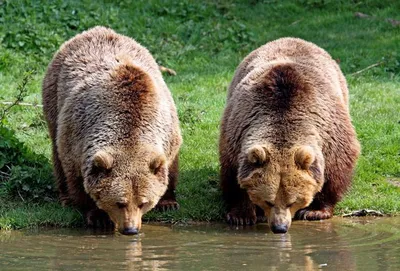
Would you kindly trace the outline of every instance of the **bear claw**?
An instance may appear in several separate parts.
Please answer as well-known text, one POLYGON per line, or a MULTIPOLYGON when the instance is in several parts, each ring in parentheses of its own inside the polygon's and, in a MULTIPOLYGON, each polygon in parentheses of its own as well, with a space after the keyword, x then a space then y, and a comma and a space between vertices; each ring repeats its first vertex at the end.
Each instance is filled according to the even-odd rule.
POLYGON ((295 219, 300 220, 310 220, 308 221, 317 220, 322 220, 331 218, 333 216, 333 212, 332 208, 324 208, 320 210, 316 210, 304 209, 298 211, 295 216, 295 219))
POLYGON ((228 223, 232 225, 233 226, 240 226, 253 225, 256 223, 257 219, 257 217, 252 215, 243 215, 243 214, 239 216, 233 212, 229 212, 226 217, 228 223))
POLYGON ((169 211, 178 210, 180 207, 177 201, 175 200, 160 200, 156 207, 155 208, 160 211, 169 211))

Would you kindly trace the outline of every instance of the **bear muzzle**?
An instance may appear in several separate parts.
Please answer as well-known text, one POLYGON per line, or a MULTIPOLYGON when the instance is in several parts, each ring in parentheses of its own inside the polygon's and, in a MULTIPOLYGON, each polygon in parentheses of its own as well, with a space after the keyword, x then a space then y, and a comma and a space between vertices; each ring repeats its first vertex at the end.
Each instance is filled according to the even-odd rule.
POLYGON ((291 216, 291 212, 289 208, 286 208, 272 207, 269 214, 268 221, 271 231, 276 234, 282 234, 287 232, 291 224, 292 217, 291 216))
POLYGON ((126 209, 122 216, 118 217, 120 219, 119 224, 117 221, 117 226, 118 230, 121 234, 128 235, 134 235, 138 234, 141 228, 141 224, 142 214, 140 210, 136 209, 129 209, 131 210, 126 209))
POLYGON ((135 235, 139 233, 139 229, 135 227, 127 227, 125 228, 121 231, 120 232, 121 234, 128 235, 135 235))
POLYGON ((270 227, 272 232, 276 234, 280 234, 285 233, 288 231, 288 225, 286 224, 277 224, 271 223, 271 226, 270 227))

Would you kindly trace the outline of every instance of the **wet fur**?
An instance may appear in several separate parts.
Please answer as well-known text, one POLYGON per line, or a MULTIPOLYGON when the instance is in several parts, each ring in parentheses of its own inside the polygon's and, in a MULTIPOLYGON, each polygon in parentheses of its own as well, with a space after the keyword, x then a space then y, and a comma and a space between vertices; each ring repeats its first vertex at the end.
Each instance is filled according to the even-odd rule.
POLYGON ((235 224, 242 221, 256 222, 256 210, 261 207, 266 215, 271 217, 271 207, 263 203, 268 197, 283 205, 288 204, 288 196, 285 189, 298 195, 307 194, 308 200, 291 208, 287 208, 290 212, 281 216, 295 216, 299 219, 315 220, 332 217, 334 207, 350 186, 352 175, 360 149, 350 118, 348 104, 348 91, 345 79, 335 61, 322 49, 311 43, 296 38, 282 38, 264 45, 247 56, 239 66, 229 88, 226 106, 222 120, 219 146, 221 170, 220 175, 223 194, 228 209, 227 219, 235 224), (254 146, 263 146, 269 151, 272 158, 270 162, 258 165, 248 160, 248 150, 254 146), (310 157, 300 153, 297 157, 304 157, 303 163, 308 166, 305 170, 296 162, 296 149, 300 146, 311 147, 312 153, 310 157), (260 189, 267 191, 264 198, 256 202, 250 200, 249 195, 253 194, 262 195, 260 189))
MULTIPOLYGON (((154 157, 160 154, 165 156, 168 183, 159 192, 165 195, 160 204, 165 200, 176 204, 174 191, 178 173, 178 152, 181 142, 180 130, 175 106, 170 93, 163 79, 158 66, 148 51, 132 39, 118 34, 110 29, 102 27, 96 27, 76 36, 62 45, 50 64, 43 82, 43 96, 44 114, 47 122, 52 143, 54 171, 61 203, 76 206, 88 214, 96 213, 97 205, 89 195, 102 181, 95 179, 90 183, 94 165, 93 156, 100 150, 105 150, 114 156, 116 172, 129 174, 141 167, 146 167, 146 172, 150 170, 149 165, 154 157), (168 187, 168 193, 164 193, 168 187)), ((136 174, 136 180, 129 176, 132 180, 132 185, 138 184, 145 185, 147 181, 136 174)), ((135 196, 139 191, 129 191, 135 196)), ((132 189, 127 183, 126 189, 132 189)))

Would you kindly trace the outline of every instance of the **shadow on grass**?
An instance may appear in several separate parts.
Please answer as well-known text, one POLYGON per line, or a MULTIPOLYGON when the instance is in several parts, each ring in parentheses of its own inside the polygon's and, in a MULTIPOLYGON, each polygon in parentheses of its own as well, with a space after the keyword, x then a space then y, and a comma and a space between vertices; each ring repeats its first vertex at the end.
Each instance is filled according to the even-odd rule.
POLYGON ((176 190, 177 200, 180 205, 180 209, 177 211, 170 211, 162 212, 154 210, 145 215, 144 220, 151 221, 159 221, 168 223, 198 221, 221 221, 224 208, 221 191, 219 187, 219 181, 218 172, 216 169, 209 167, 202 167, 197 169, 181 170, 178 185, 176 190))
POLYGON ((23 202, 27 201, 40 202, 56 201, 56 194, 54 188, 54 182, 52 176, 52 169, 50 163, 47 158, 42 155, 35 153, 31 150, 22 142, 17 138, 14 131, 1 125, 0 128, 0 197, 4 199, 8 198, 23 202))

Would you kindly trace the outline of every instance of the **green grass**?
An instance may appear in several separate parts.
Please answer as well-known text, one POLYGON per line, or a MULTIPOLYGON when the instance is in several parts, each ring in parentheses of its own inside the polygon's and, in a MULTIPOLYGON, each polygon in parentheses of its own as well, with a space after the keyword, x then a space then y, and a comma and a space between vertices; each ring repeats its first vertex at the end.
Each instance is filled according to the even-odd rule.
MULTIPOLYGON (((364 208, 376 209, 392 215, 400 213, 400 188, 388 183, 389 179, 400 179, 400 27, 394 27, 386 19, 390 18, 399 20, 400 2, 387 0, 345 1, 314 0, 290 1, 160 1, 109 1, 105 0, 93 1, 62 0, 48 1, 8 0, 0 2, 0 101, 9 101, 13 99, 26 71, 35 70, 35 74, 27 86, 27 92, 24 102, 41 103, 41 81, 48 64, 55 52, 63 42, 80 32, 96 25, 104 25, 135 39, 150 50, 159 63, 177 71, 177 77, 164 77, 177 104, 184 140, 181 152, 180 181, 177 193, 182 210, 163 214, 152 212, 146 218, 165 221, 222 220, 223 207, 218 186, 218 151, 219 122, 224 107, 227 87, 238 64, 248 53, 269 41, 284 36, 299 37, 313 42, 327 50, 338 61, 349 82, 352 119, 362 145, 362 155, 357 166, 352 189, 336 209, 337 214, 364 208), (357 75, 351 74, 379 61, 381 64, 357 75), (355 17, 354 12, 362 12, 372 17, 365 19, 355 17)), ((18 228, 45 225, 68 226, 78 226, 83 223, 80 214, 68 208, 63 208, 55 202, 32 201, 0 193, 0 228, 18 228)), ((17 138, 38 154, 50 158, 50 142, 40 108, 17 106, 7 113, 7 126, 15 130, 17 138)))

